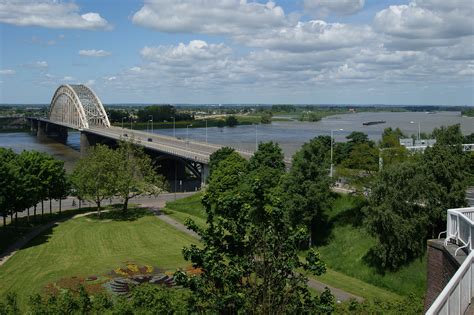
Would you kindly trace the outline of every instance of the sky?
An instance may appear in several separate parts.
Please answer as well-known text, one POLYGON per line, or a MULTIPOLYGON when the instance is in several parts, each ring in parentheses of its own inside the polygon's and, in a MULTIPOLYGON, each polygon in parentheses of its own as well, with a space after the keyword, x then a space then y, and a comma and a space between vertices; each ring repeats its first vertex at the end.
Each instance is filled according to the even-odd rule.
POLYGON ((85 84, 92 88, 104 103, 211 104, 385 104, 408 105, 474 105, 474 0, 419 0, 397 1, 373 0, 297 0, 293 1, 209 0, 87 0, 83 1, 37 0, 0 0, 0 103, 49 103, 57 87, 62 84, 85 84))

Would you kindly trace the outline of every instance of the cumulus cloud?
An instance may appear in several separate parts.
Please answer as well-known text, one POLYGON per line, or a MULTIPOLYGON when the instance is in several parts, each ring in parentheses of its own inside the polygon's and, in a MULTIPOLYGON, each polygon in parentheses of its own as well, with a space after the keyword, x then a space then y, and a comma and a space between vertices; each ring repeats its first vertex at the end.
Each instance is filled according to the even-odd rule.
POLYGON ((79 8, 76 4, 69 2, 60 2, 52 0, 42 0, 38 1, 26 0, 7 0, 0 3, 0 22, 20 26, 37 26, 49 28, 64 29, 82 29, 89 30, 110 29, 111 25, 105 19, 101 17, 99 13, 91 12, 80 14, 79 8))
POLYGON ((167 32, 180 32, 214 34, 239 34, 243 32, 252 31, 265 28, 281 26, 285 24, 285 14, 283 9, 271 1, 264 4, 253 2, 248 3, 246 0, 230 0, 226 1, 216 0, 200 0, 187 2, 171 0, 146 0, 144 6, 132 16, 133 23, 160 31, 167 32))
POLYGON ((406 50, 415 49, 423 49, 429 47, 453 45, 457 39, 474 34, 474 6, 471 0, 445 1, 434 0, 414 0, 406 5, 393 5, 377 13, 374 19, 374 29, 389 36, 386 45, 395 49, 402 49, 406 50))
POLYGON ((64 76, 62 80, 65 81, 72 81, 75 79, 71 76, 64 76))
POLYGON ((101 50, 92 49, 90 50, 79 50, 78 54, 82 56, 91 57, 103 57, 110 56, 111 54, 110 52, 100 49, 101 50))
POLYGON ((146 59, 151 60, 163 64, 176 64, 187 65, 204 60, 218 60, 231 54, 231 49, 223 44, 208 44, 207 42, 200 40, 191 40, 188 45, 181 43, 176 46, 165 46, 151 47, 145 46, 140 53, 146 59))
POLYGON ((318 17, 325 16, 331 13, 342 15, 348 15, 353 14, 361 10, 364 6, 365 0, 304 0, 303 4, 305 11, 313 15, 318 17))
POLYGON ((306 22, 298 22, 295 26, 278 28, 257 34, 237 37, 237 40, 250 46, 261 47, 273 49, 292 51, 329 50, 341 48, 357 46, 370 40, 375 36, 369 26, 354 26, 338 23, 327 23, 321 20, 313 20, 306 22))
POLYGON ((17 72, 15 70, 11 69, 1 69, 0 72, 1 75, 13 75, 17 72))

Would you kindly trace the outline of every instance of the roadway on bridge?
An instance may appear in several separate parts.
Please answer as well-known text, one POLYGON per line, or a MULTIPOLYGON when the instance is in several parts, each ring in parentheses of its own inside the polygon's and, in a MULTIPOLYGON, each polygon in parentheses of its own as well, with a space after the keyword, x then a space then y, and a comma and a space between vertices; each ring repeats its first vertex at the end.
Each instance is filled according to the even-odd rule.
MULTIPOLYGON (((97 135, 114 139, 133 139, 139 142, 143 146, 149 149, 166 153, 172 155, 207 164, 209 161, 209 156, 214 152, 221 148, 222 146, 208 143, 185 140, 173 137, 155 134, 143 131, 116 127, 104 128, 98 128, 96 127, 83 130, 86 132, 92 133, 97 135)), ((253 152, 247 151, 237 150, 244 158, 249 159, 253 154, 253 152)))

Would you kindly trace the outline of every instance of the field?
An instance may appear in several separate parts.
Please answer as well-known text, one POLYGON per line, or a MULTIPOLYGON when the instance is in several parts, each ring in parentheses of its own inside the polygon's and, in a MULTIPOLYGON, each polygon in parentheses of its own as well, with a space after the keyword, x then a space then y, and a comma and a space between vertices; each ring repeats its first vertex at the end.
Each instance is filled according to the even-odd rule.
MULTIPOLYGON (((394 300, 412 293, 420 297, 425 293, 426 271, 426 258, 418 260, 396 272, 387 272, 383 274, 378 273, 374 267, 369 266, 365 259, 366 254, 375 241, 365 230, 361 222, 362 216, 360 211, 361 201, 357 197, 343 196, 337 196, 328 214, 328 225, 322 232, 321 243, 318 247, 322 258, 328 266, 328 272, 317 279, 327 284, 366 298, 380 298, 386 300, 394 300)), ((197 194, 190 197, 172 202, 168 202, 165 212, 177 221, 184 222, 188 217, 192 219, 199 225, 205 226, 205 212, 200 202, 201 194, 197 194)))
POLYGON ((0 296, 9 291, 15 291, 19 294, 20 304, 24 305, 28 296, 36 292, 41 292, 42 288, 47 284, 65 277, 78 276, 83 277, 106 274, 115 268, 122 266, 127 262, 131 262, 141 265, 145 264, 169 270, 190 265, 182 259, 181 248, 197 241, 191 237, 178 231, 149 213, 145 213, 125 218, 111 214, 104 214, 100 220, 93 216, 74 218, 58 225, 39 236, 18 252, 0 268, 0 296))

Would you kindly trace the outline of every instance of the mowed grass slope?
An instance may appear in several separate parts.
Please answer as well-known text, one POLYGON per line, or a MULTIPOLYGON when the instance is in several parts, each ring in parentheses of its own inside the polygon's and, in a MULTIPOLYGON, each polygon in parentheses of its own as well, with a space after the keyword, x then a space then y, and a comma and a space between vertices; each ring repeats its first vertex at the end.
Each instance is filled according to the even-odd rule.
MULTIPOLYGON (((330 226, 325 244, 318 246, 322 258, 327 264, 332 269, 376 286, 382 288, 389 290, 400 295, 414 294, 418 296, 423 296, 425 292, 426 280, 426 257, 414 261, 397 271, 391 272, 380 273, 367 262, 366 256, 370 248, 375 245, 376 241, 373 237, 368 234, 362 222, 363 218, 360 208, 360 204, 361 200, 357 197, 341 196, 334 201, 332 209, 328 213, 328 219, 330 226)), ((331 281, 332 275, 329 273, 321 277, 321 281, 327 280, 331 281)))
POLYGON ((147 215, 127 221, 118 221, 113 219, 97 220, 86 217, 77 218, 61 223, 35 239, 29 244, 18 252, 0 268, 0 295, 13 290, 19 294, 21 304, 25 303, 28 296, 41 290, 47 284, 66 277, 99 275, 108 273, 112 270, 123 265, 128 261, 140 264, 147 264, 166 269, 174 270, 178 267, 184 267, 190 265, 182 259, 181 249, 185 246, 198 243, 195 239, 175 229, 152 215, 147 215))
MULTIPOLYGON (((363 215, 361 211, 362 200, 358 197, 354 197, 343 195, 336 195, 331 209, 326 212, 328 224, 321 231, 321 243, 317 246, 323 260, 327 265, 328 271, 323 276, 315 278, 327 284, 366 298, 380 298, 384 300, 394 300, 412 293, 421 296, 425 293, 426 277, 426 258, 418 260, 395 272, 378 273, 376 268, 372 267, 366 262, 365 257, 371 247, 375 244, 376 240, 368 234, 363 224, 363 215)), ((191 218, 200 226, 205 226, 205 211, 200 201, 203 194, 199 193, 189 197, 167 203, 164 212, 176 220, 183 223, 187 218, 191 218)))

